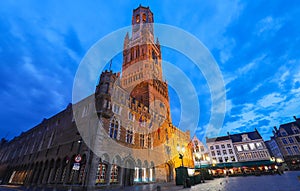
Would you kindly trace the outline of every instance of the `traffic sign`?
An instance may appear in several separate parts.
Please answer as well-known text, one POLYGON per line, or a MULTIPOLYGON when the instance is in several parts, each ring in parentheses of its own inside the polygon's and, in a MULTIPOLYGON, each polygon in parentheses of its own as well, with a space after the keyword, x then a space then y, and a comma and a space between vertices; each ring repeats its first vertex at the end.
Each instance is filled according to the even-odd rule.
POLYGON ((80 163, 74 163, 73 168, 71 169, 75 170, 79 170, 80 168, 80 163))
POLYGON ((75 157, 75 162, 79 163, 80 161, 81 163, 82 158, 79 154, 75 157))

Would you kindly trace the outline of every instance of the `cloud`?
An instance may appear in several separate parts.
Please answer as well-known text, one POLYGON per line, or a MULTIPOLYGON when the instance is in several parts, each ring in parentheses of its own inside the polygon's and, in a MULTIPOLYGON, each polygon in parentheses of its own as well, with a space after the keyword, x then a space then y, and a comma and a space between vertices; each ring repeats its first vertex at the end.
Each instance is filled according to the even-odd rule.
POLYGON ((278 93, 271 93, 273 94, 269 94, 263 97, 262 99, 258 100, 258 104, 262 107, 268 107, 277 105, 285 100, 285 97, 281 95, 278 93))
POLYGON ((268 35, 269 38, 271 36, 269 35, 274 35, 283 25, 285 19, 281 18, 274 18, 271 16, 267 16, 259 21, 256 26, 256 32, 255 30, 256 35, 260 36, 263 35, 268 35))

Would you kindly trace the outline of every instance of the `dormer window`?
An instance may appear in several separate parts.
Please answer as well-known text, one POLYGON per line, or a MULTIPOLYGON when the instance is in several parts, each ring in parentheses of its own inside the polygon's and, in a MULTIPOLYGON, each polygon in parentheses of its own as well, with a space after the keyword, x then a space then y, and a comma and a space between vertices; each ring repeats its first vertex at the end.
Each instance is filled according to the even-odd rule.
POLYGON ((299 128, 293 125, 292 128, 292 132, 293 130, 294 134, 299 134, 300 133, 299 128))
POLYGON ((287 132, 283 129, 280 129, 280 132, 281 136, 287 136, 287 132))
POLYGON ((250 141, 250 140, 247 134, 243 134, 242 137, 242 141, 250 141))

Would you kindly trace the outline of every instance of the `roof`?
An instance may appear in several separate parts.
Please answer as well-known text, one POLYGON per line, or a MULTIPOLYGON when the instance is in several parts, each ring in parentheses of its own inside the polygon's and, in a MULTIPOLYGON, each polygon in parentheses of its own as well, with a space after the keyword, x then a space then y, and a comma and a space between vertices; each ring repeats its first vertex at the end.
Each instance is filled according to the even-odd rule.
POLYGON ((213 142, 223 141, 230 140, 230 138, 227 134, 227 136, 224 136, 212 138, 208 138, 206 139, 206 143, 213 142))
POLYGON ((240 142, 244 141, 242 140, 242 136, 246 134, 250 140, 253 140, 262 139, 262 138, 258 131, 256 129, 255 131, 242 133, 230 135, 230 137, 232 140, 232 142, 240 142))
POLYGON ((295 134, 293 130, 292 131, 292 126, 300 127, 298 126, 300 125, 296 122, 289 122, 291 123, 282 124, 280 125, 278 133, 281 134, 279 133, 281 128, 282 128, 286 131, 288 135, 292 135, 295 134))

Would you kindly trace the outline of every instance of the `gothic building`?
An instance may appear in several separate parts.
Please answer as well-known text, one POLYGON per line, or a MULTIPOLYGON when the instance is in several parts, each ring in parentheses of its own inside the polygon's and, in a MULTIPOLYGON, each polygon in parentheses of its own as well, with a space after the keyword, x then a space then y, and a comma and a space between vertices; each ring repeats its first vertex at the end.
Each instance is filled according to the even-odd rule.
POLYGON ((172 125, 167 82, 163 81, 160 43, 158 39, 154 40, 154 17, 149 7, 140 6, 133 10, 132 21, 132 35, 127 33, 124 40, 123 59, 121 74, 110 71, 103 71, 94 94, 87 97, 77 103, 69 104, 66 109, 48 119, 44 119, 41 123, 10 141, 1 144, 0 151, 0 179, 3 184, 19 184, 31 187, 46 187, 93 188, 127 186, 139 183, 165 181, 174 181, 175 168, 183 162, 184 166, 193 167, 192 148, 188 147, 190 140, 190 131, 184 132, 172 125), (177 146, 186 147, 183 161, 179 160, 177 146))

